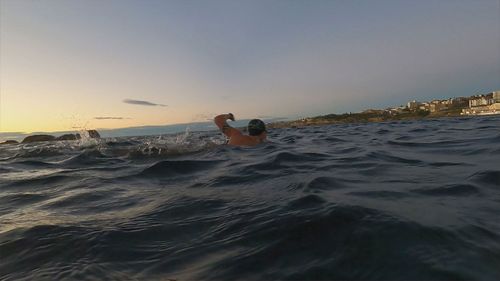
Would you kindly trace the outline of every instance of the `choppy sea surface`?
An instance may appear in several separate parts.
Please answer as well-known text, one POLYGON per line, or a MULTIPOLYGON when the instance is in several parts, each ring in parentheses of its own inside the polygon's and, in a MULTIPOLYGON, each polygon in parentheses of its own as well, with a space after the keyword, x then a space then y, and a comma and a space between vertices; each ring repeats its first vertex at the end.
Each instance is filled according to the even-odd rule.
POLYGON ((253 148, 236 148, 225 145, 222 136, 216 132, 186 133, 174 135, 77 140, 0 146, 0 280, 7 280, 374 280, 500 280, 500 116, 340 125, 270 130, 268 143, 253 148))

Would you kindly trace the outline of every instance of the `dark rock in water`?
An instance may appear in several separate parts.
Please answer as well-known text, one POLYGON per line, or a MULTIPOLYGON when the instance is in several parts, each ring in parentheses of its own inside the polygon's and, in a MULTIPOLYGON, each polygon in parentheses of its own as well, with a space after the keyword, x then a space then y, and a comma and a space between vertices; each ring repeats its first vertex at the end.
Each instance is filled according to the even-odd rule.
MULTIPOLYGON (((74 134, 67 134, 57 137, 56 140, 77 140, 81 139, 81 135, 78 133, 74 134)), ((100 134, 95 130, 87 130, 88 136, 91 138, 100 138, 100 134)))
POLYGON ((58 137, 55 139, 59 141, 68 140, 74 140, 81 139, 81 138, 80 134, 64 134, 64 135, 58 137))
POLYGON ((5 141, 1 143, 0 144, 1 145, 3 145, 6 144, 4 145, 9 144, 18 144, 18 141, 14 140, 9 140, 5 141))
POLYGON ((33 136, 29 136, 23 139, 22 143, 40 142, 43 141, 52 141, 57 139, 53 136, 49 135, 31 135, 33 136))
MULTIPOLYGON (((76 140, 81 139, 81 135, 77 133, 75 134, 65 134, 61 136, 57 137, 57 138, 51 135, 34 135, 26 137, 22 142, 23 143, 39 142, 44 141, 55 141, 76 140)), ((90 138, 100 138, 100 134, 95 130, 87 130, 87 132, 90 138)))
POLYGON ((90 138, 100 138, 100 134, 95 130, 87 130, 88 133, 90 138))

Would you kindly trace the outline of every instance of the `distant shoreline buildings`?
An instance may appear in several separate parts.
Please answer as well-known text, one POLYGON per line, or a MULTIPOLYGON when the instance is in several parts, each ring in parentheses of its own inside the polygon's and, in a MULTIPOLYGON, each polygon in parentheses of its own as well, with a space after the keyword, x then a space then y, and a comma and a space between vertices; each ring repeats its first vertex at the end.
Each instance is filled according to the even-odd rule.
POLYGON ((487 95, 482 95, 476 96, 469 100, 469 107, 462 109, 462 115, 481 115, 500 114, 500 91, 495 91, 487 95))
POLYGON ((415 100, 409 101, 406 106, 388 108, 384 111, 392 115, 395 115, 407 112, 419 112, 438 115, 444 114, 469 115, 487 115, 500 114, 500 91, 494 91, 487 94, 480 94, 468 97, 459 97, 440 100, 436 99, 429 102, 419 102, 415 100))

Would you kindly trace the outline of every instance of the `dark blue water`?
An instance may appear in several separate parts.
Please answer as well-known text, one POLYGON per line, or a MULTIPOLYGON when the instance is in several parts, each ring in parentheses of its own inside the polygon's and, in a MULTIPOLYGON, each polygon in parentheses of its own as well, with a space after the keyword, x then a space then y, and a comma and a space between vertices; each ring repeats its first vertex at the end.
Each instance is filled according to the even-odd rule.
POLYGON ((348 280, 496 280, 500 279, 500 116, 380 123, 336 125, 295 129, 277 129, 270 132, 270 143, 252 148, 235 148, 221 145, 223 138, 215 132, 194 133, 157 137, 139 137, 1 146, 0 152, 0 280, 272 280, 348 280))

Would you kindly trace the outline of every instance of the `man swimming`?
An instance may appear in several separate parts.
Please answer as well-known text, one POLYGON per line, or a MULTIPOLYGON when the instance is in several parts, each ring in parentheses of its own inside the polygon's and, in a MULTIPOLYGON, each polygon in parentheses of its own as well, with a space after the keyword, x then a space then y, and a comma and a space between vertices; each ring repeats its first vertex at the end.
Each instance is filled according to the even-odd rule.
POLYGON ((235 121, 234 115, 231 113, 227 114, 222 114, 215 117, 214 120, 215 123, 218 127, 229 139, 228 144, 236 146, 253 146, 263 142, 266 140, 267 134, 266 127, 263 121, 259 119, 252 119, 248 124, 248 131, 249 135, 245 135, 237 129, 232 127, 227 124, 227 119, 235 121))

